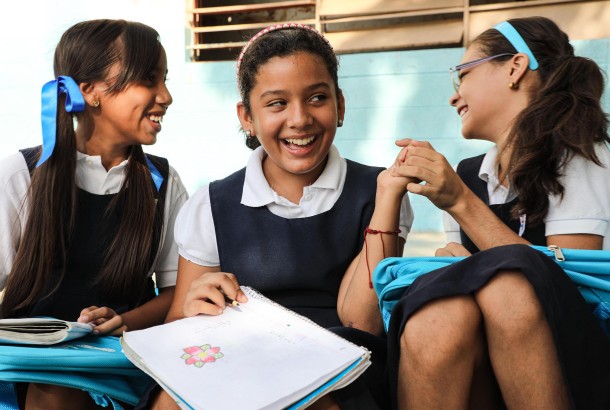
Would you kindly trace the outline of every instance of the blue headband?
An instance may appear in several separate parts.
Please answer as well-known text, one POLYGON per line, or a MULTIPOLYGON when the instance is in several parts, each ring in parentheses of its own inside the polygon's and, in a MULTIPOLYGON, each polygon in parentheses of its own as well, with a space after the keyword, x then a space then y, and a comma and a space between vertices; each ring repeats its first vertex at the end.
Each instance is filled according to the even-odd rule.
POLYGON ((85 102, 77 83, 70 76, 60 76, 55 80, 49 81, 42 87, 41 100, 42 98, 41 115, 43 142, 42 154, 36 166, 37 167, 43 163, 52 155, 56 142, 56 125, 58 101, 58 97, 64 93, 66 94, 65 105, 66 112, 83 112, 85 107, 85 102))
MULTIPOLYGON (((48 81, 42 88, 41 98, 42 102, 41 115, 43 142, 42 153, 36 167, 38 167, 51 157, 56 143, 56 134, 57 128, 56 123, 57 115, 58 97, 64 93, 66 94, 65 105, 66 112, 80 112, 84 111, 85 105, 84 97, 80 91, 78 84, 69 76, 59 76, 56 80, 48 81)), ((147 163, 153 180, 158 192, 160 188, 164 178, 147 156, 146 158, 147 163)))
POLYGON ((529 68, 532 70, 536 70, 539 66, 538 62, 530 49, 522 37, 517 31, 509 22, 505 21, 505 22, 500 23, 494 27, 497 30, 509 41, 518 52, 526 54, 529 58, 529 68))

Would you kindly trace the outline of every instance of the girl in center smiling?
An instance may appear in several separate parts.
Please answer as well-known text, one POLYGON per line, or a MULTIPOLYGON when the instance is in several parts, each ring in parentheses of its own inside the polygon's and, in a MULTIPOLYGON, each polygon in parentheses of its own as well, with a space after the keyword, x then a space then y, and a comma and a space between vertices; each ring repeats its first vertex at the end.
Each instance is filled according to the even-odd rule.
MULTIPOLYGON (((344 96, 338 86, 338 63, 331 46, 323 36, 309 27, 291 24, 263 30, 245 46, 238 61, 238 84, 242 100, 237 105, 238 118, 246 135, 246 144, 254 150, 245 168, 200 190, 183 207, 177 219, 175 235, 181 257, 175 296, 166 321, 202 314, 221 314, 225 305, 224 294, 241 302, 248 301, 239 288, 239 284, 253 287, 269 298, 360 344, 369 345, 375 359, 383 361, 384 341, 359 330, 378 334, 382 332, 381 318, 375 293, 370 284, 370 272, 383 257, 400 255, 413 218, 406 191, 409 178, 391 176, 388 170, 364 165, 341 158, 333 142, 337 127, 342 125, 345 108, 344 96), (377 355, 375 341, 381 345, 377 355)), ((349 388, 334 395, 341 408, 374 409, 383 398, 382 388, 362 389, 349 388)), ((375 362, 363 377, 380 382, 381 362, 377 369, 375 362)), ((322 409, 338 405, 327 397, 317 404, 322 409)), ((156 404, 163 409, 171 399, 163 394, 156 404)))

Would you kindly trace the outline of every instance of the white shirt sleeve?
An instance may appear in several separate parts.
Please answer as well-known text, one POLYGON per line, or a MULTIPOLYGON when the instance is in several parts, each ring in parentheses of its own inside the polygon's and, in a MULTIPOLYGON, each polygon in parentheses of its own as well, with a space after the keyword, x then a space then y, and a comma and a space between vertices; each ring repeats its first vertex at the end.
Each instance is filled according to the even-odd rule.
POLYGON ((574 157, 564 168, 563 175, 560 180, 565 188, 563 198, 556 196, 550 196, 549 210, 545 219, 546 229, 546 236, 565 234, 591 234, 607 236, 609 228, 610 216, 610 153, 605 145, 599 144, 596 148, 596 153, 603 166, 603 168, 579 156, 574 157))
POLYGON ((447 243, 452 242, 456 243, 461 244, 460 226, 454 218, 447 212, 443 211, 442 213, 444 230, 446 235, 446 239, 447 243))
POLYGON ((27 219, 27 206, 26 202, 28 188, 30 184, 30 177, 28 169, 22 154, 16 153, 0 161, 0 290, 3 289, 14 261, 23 228, 24 229, 27 219))
POLYGON ((176 171, 170 165, 169 176, 166 198, 164 217, 163 240, 161 250, 155 264, 154 269, 157 287, 162 288, 164 287, 175 286, 177 277, 178 259, 178 248, 174 238, 174 228, 177 217, 180 210, 188 198, 188 193, 176 171))
POLYGON ((197 191, 185 204, 181 210, 176 221, 175 228, 175 238, 179 251, 180 256, 198 265, 212 267, 220 265, 214 222, 212 215, 209 193, 209 185, 206 185, 197 191))

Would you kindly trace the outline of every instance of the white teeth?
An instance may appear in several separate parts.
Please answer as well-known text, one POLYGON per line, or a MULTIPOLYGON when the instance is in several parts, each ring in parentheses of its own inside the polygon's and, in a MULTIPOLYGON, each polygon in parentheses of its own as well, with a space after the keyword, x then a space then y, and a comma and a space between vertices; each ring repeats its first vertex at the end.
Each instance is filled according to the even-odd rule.
POLYGON ((463 107, 460 111, 459 113, 460 117, 462 117, 468 112, 468 108, 467 107, 463 107))
POLYGON ((163 119, 163 116, 151 115, 149 115, 148 118, 152 121, 158 123, 162 123, 163 119))
POLYGON ((299 139, 286 139, 287 142, 291 144, 302 146, 304 146, 310 143, 315 140, 315 136, 313 136, 311 137, 299 139))

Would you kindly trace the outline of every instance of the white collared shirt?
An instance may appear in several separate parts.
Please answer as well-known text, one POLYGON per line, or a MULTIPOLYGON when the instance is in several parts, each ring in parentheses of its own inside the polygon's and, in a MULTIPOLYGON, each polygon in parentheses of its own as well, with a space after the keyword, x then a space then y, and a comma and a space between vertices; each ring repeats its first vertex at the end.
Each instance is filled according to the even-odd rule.
MULTIPOLYGON (((22 154, 18 152, 0 161, 0 289, 3 289, 6 280, 12 266, 19 242, 28 217, 27 192, 31 182, 29 172, 22 154)), ((177 247, 173 238, 174 225, 178 212, 182 205, 188 198, 188 194, 176 171, 170 166, 165 204, 164 223, 162 235, 162 248, 150 273, 155 273, 156 283, 158 287, 174 286, 176 281, 178 256, 177 247)), ((127 160, 107 171, 102 165, 100 156, 91 156, 78 152, 76 167, 76 185, 87 192, 98 195, 115 194, 119 191, 125 175, 127 160)))
MULTIPOLYGON (((597 144, 595 148, 596 153, 603 166, 601 167, 579 156, 573 157, 563 169, 563 174, 559 179, 565 189, 563 199, 553 195, 549 196, 549 209, 544 221, 546 236, 566 234, 592 234, 604 236, 603 249, 610 249, 610 152, 605 144, 597 144)), ((496 145, 486 153, 479 172, 479 177, 486 182, 490 200, 490 204, 500 204, 512 201, 517 196, 509 187, 499 186, 495 164, 498 151, 496 145)), ((461 243, 459 225, 450 215, 444 212, 444 225, 448 241, 461 243)))
MULTIPOLYGON (((302 197, 299 204, 294 204, 276 193, 270 186, 263 174, 262 163, 266 154, 261 146, 253 151, 247 163, 241 204, 252 207, 266 206, 273 214, 288 219, 310 217, 330 210, 341 195, 346 178, 347 166, 345 159, 341 158, 337 149, 333 144, 330 150, 326 166, 319 178, 311 185, 304 188, 302 197)), ((202 266, 214 267, 220 265, 214 225, 209 196, 209 185, 203 187, 188 200, 179 214, 176 222, 175 237, 181 257, 202 266)), ((407 194, 402 200, 400 222, 401 236, 406 239, 413 220, 413 214, 407 194)))

